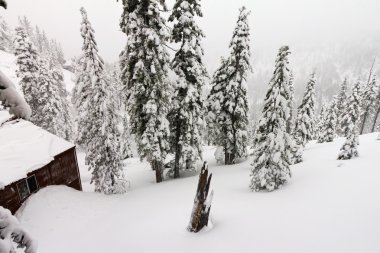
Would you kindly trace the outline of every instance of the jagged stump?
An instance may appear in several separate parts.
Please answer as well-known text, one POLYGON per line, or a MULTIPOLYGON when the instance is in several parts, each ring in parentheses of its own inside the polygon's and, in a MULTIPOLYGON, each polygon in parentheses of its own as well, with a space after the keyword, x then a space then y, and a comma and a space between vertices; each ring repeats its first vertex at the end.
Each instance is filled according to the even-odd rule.
POLYGON ((208 165, 205 161, 200 174, 196 195, 194 201, 194 205, 189 226, 188 227, 188 231, 196 233, 200 231, 204 227, 208 225, 209 216, 210 212, 212 199, 213 195, 213 190, 209 196, 208 196, 212 174, 208 175, 208 165))

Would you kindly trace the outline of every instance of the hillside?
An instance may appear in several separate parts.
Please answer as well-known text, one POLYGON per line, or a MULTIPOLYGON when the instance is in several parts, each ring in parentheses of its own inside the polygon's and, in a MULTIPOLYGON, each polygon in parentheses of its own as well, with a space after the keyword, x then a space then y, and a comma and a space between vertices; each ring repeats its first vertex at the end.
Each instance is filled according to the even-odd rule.
MULTIPOLYGON (((209 161, 213 176, 212 187, 215 193, 211 213, 213 226, 197 234, 190 234, 185 229, 189 220, 198 177, 191 176, 158 184, 154 183, 154 176, 147 163, 140 163, 138 159, 125 160, 125 172, 132 185, 127 195, 108 196, 87 192, 78 192, 62 186, 45 188, 30 198, 18 214, 21 222, 38 241, 40 253, 125 252, 216 252, 221 253, 226 252, 306 252, 310 253, 333 252, 380 252, 378 237, 380 233, 380 204, 379 200, 380 186, 378 179, 380 175, 380 141, 376 141, 377 133, 360 136, 359 158, 346 161, 335 160, 344 140, 340 138, 333 143, 318 144, 312 143, 307 146, 304 157, 305 162, 291 167, 293 175, 289 184, 277 191, 269 193, 254 193, 248 189, 251 158, 244 163, 231 166, 217 166, 213 155, 215 148, 205 147, 205 160, 209 161)), ((81 161, 84 188, 89 190, 88 173, 81 161)))

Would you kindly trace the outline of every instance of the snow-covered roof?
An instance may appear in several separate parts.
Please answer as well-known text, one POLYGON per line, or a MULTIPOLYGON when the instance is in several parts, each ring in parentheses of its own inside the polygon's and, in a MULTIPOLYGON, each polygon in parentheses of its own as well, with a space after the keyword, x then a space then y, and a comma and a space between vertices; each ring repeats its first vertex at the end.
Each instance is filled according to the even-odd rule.
MULTIPOLYGON (((3 124, 0 128, 0 185, 7 185, 20 179, 26 177, 27 173, 31 172, 42 167, 52 161, 55 156, 75 146, 74 145, 42 129, 27 121, 21 120, 18 122, 15 121, 3 124)), ((7 118, 6 113, 0 111, 0 124, 7 118)))

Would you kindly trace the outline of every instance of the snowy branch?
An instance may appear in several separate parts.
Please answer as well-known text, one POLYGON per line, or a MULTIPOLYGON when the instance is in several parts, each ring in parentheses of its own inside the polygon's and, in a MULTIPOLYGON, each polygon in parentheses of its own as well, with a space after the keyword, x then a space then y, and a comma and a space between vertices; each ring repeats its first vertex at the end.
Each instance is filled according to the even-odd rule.
POLYGON ((6 77, 4 73, 0 71, 0 102, 1 104, 2 102, 5 107, 10 109, 10 113, 15 115, 15 117, 20 118, 28 119, 31 115, 31 109, 22 96, 17 92, 13 83, 6 77))

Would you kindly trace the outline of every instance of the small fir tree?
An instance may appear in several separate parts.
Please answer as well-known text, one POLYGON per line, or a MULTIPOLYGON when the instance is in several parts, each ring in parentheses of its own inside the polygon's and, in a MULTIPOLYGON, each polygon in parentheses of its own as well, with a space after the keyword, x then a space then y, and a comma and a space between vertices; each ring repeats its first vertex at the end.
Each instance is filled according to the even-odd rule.
POLYGON ((374 78, 370 81, 368 83, 364 89, 361 96, 361 111, 360 130, 360 134, 362 134, 366 131, 367 122, 372 123, 373 120, 375 116, 375 112, 377 96, 379 92, 379 88, 376 81, 376 77, 372 77, 374 78))
POLYGON ((358 144, 358 126, 360 118, 360 91, 361 87, 359 82, 357 82, 353 89, 352 94, 348 99, 348 103, 347 114, 342 118, 342 123, 347 126, 347 129, 345 130, 346 140, 344 144, 341 149, 341 151, 338 157, 339 160, 345 160, 353 158, 358 156, 357 146, 358 144))
POLYGON ((321 111, 318 117, 318 120, 316 130, 317 139, 318 143, 323 143, 324 141, 324 128, 327 116, 328 110, 328 106, 325 104, 323 104, 321 111))
POLYGON ((0 16, 0 50, 7 51, 5 52, 9 52, 13 51, 13 35, 11 30, 9 26, 5 20, 0 16))
POLYGON ((305 146, 308 141, 312 140, 314 130, 315 104, 315 73, 313 73, 307 85, 305 93, 302 100, 301 104, 298 108, 297 115, 297 119, 295 129, 295 137, 298 143, 305 146))
POLYGON ((336 134, 336 126, 337 122, 336 109, 336 105, 337 97, 334 97, 333 101, 331 102, 326 111, 326 113, 322 126, 322 131, 319 137, 318 141, 319 143, 328 142, 333 142, 334 139, 336 134))
POLYGON ((337 133, 339 136, 345 136, 344 131, 344 130, 346 127, 342 122, 346 109, 348 94, 348 83, 347 78, 345 78, 342 84, 341 84, 337 99, 336 107, 337 109, 337 116, 338 120, 337 133))
POLYGON ((296 146, 292 149, 296 150, 294 153, 293 163, 299 163, 303 161, 303 150, 305 146, 308 141, 312 140, 315 130, 314 131, 315 119, 315 72, 311 76, 306 88, 305 94, 304 95, 300 106, 298 107, 296 124, 295 125, 294 135, 296 146))
POLYGON ((255 191, 259 191, 263 190, 272 191, 279 188, 289 180, 291 176, 291 172, 289 166, 291 163, 291 153, 290 148, 292 140, 290 136, 287 132, 287 121, 289 117, 289 100, 287 87, 289 79, 288 56, 290 54, 288 45, 280 48, 276 61, 276 65, 274 73, 269 85, 269 89, 265 98, 262 116, 258 127, 257 136, 257 142, 254 151, 254 155, 253 168, 251 172, 251 181, 250 188, 255 191))

